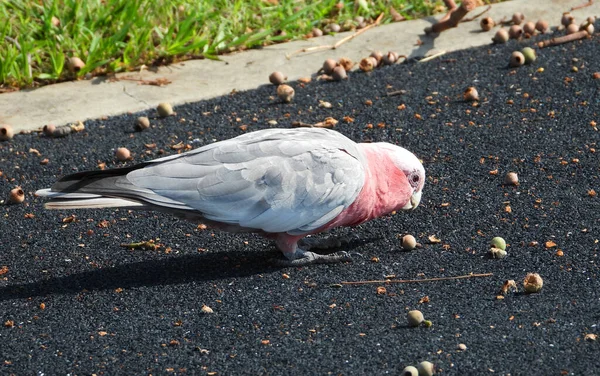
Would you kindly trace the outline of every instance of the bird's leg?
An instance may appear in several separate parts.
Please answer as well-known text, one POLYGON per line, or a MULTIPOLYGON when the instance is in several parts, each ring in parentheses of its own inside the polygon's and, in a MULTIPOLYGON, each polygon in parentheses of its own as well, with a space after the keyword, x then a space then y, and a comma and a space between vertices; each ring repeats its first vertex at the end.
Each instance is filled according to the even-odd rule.
POLYGON ((353 260, 348 252, 342 251, 326 255, 323 255, 308 251, 298 247, 298 242, 303 236, 292 236, 285 234, 276 236, 276 245, 283 253, 286 258, 285 260, 281 259, 274 260, 278 265, 287 266, 304 266, 313 264, 328 263, 335 263, 353 260))

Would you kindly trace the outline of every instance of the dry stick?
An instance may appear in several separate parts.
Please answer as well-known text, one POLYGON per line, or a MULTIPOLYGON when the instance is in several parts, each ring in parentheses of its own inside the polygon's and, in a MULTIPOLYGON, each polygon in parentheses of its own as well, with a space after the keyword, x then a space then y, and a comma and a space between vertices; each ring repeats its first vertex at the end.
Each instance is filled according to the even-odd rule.
POLYGON ((469 18, 466 18, 460 21, 461 23, 464 22, 470 22, 478 18, 487 12, 491 9, 491 5, 487 5, 489 6, 483 11, 477 15, 469 18))
POLYGON ((494 275, 491 273, 475 274, 471 273, 471 274, 459 276, 451 277, 444 277, 423 279, 405 280, 382 280, 360 281, 345 281, 340 284, 347 285, 360 285, 371 284, 394 283, 413 283, 428 282, 441 281, 452 280, 465 279, 479 277, 486 277, 494 275))
POLYGON ((547 40, 539 42, 538 45, 539 48, 543 48, 562 44, 578 40, 583 39, 590 36, 590 35, 586 30, 582 30, 575 33, 559 37, 554 38, 547 40))
POLYGON ((437 23, 432 26, 425 29, 425 33, 439 33, 450 28, 456 27, 460 21, 464 18, 467 13, 477 7, 476 0, 464 0, 461 5, 461 6, 450 12, 448 18, 445 17, 437 23))
POLYGON ((434 59, 443 55, 447 53, 447 51, 442 51, 440 52, 435 54, 424 58, 418 61, 420 63, 426 62, 434 59))
POLYGON ((575 7, 572 7, 571 10, 572 11, 583 8, 587 7, 593 4, 593 0, 589 0, 588 3, 583 4, 575 7))
POLYGON ((376 20, 374 23, 363 28, 351 35, 344 38, 332 45, 324 45, 305 48, 298 50, 286 55, 286 58, 289 60, 291 57, 300 53, 309 52, 313 52, 326 49, 336 49, 342 44, 350 40, 372 28, 378 25, 382 18, 384 14, 382 13, 376 20))

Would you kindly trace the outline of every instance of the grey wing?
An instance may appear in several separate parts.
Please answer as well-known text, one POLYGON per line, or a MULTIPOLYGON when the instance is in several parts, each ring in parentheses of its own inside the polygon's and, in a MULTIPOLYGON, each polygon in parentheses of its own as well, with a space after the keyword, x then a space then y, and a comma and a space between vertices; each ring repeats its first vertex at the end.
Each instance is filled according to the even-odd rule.
POLYGON ((274 130, 251 133, 238 138, 209 145, 189 153, 160 160, 145 167, 128 173, 126 179, 136 187, 153 192, 158 198, 153 202, 164 201, 161 206, 197 210, 210 220, 270 232, 307 233, 328 223, 354 202, 363 186, 365 176, 363 156, 352 141, 336 132, 318 130, 279 133, 274 130))

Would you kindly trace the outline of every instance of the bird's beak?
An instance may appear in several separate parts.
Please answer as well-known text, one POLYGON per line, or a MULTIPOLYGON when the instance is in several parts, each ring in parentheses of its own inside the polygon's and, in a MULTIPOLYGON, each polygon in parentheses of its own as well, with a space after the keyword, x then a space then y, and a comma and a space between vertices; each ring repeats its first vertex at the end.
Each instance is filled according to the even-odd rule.
POLYGON ((414 210, 419 205, 421 198, 422 191, 418 191, 414 192, 409 201, 402 209, 403 210, 414 210))

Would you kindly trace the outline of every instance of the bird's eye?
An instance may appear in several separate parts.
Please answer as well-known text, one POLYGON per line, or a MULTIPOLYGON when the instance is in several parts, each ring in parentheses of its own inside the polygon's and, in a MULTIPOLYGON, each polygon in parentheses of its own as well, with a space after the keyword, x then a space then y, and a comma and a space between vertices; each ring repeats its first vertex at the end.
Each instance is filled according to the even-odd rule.
POLYGON ((418 175, 413 175, 412 180, 414 183, 418 183, 420 178, 419 177, 418 175))

